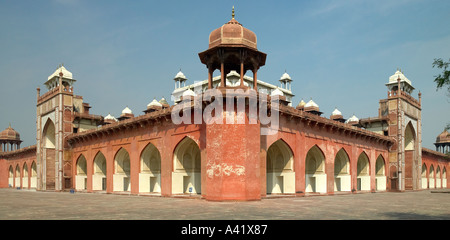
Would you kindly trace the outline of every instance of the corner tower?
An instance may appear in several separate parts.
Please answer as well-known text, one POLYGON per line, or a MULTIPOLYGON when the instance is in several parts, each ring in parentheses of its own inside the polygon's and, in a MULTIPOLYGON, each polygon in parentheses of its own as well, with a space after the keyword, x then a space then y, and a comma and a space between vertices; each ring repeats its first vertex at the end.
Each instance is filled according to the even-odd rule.
POLYGON ((223 88, 226 87, 226 76, 230 71, 234 70, 240 74, 240 87, 243 88, 244 84, 243 79, 246 71, 249 70, 253 72, 253 89, 257 90, 257 72, 260 67, 265 65, 266 54, 257 50, 257 38, 255 33, 244 27, 235 19, 234 10, 233 6, 232 18, 231 20, 219 28, 212 31, 209 37, 209 48, 205 51, 198 54, 202 63, 205 64, 208 70, 208 89, 212 89, 212 75, 215 70, 219 69, 221 73, 221 82, 219 87, 223 88))
POLYGON ((387 99, 380 99, 379 116, 375 118, 360 119, 361 125, 367 129, 387 136, 393 137, 396 141, 389 151, 389 179, 388 183, 390 190, 395 191, 413 190, 420 189, 422 158, 421 129, 421 92, 418 93, 418 100, 412 96, 414 88, 411 81, 405 76, 401 70, 397 70, 394 74, 389 77, 389 81, 385 84, 388 89, 387 99))
POLYGON ((221 122, 206 123, 206 163, 202 163, 202 182, 207 183, 202 188, 202 194, 208 200, 260 200, 262 191, 261 187, 260 148, 260 123, 249 123, 249 99, 254 98, 243 94, 247 90, 257 92, 257 70, 265 64, 266 54, 258 51, 256 34, 244 27, 235 19, 233 7, 232 19, 221 27, 212 31, 209 37, 209 47, 206 51, 199 53, 200 60, 208 68, 208 90, 221 94, 220 103, 223 113, 217 115, 221 122), (226 86, 226 75, 233 70, 238 72, 240 77, 240 83, 233 86, 226 86), (221 81, 217 89, 212 89, 212 75, 217 68, 221 72, 221 81), (244 86, 244 75, 247 70, 251 70, 253 74, 253 87, 244 86), (238 112, 238 101, 245 104, 238 112), (244 116, 242 122, 237 123, 236 119, 244 116))
POLYGON ((77 81, 72 77, 72 73, 67 70, 64 66, 60 65, 44 84, 47 88, 47 92, 41 95, 40 88, 37 88, 37 116, 36 120, 37 138, 36 153, 38 174, 37 178, 38 182, 37 187, 38 190, 61 190, 71 187, 70 169, 64 169, 64 167, 70 166, 70 156, 64 156, 64 138, 73 132, 72 121, 73 109, 74 103, 73 84, 77 81))

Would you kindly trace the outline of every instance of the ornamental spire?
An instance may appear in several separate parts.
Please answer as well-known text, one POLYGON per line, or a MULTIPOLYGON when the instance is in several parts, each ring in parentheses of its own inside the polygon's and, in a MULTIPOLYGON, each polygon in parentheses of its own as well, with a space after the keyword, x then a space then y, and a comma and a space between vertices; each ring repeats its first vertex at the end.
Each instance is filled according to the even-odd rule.
POLYGON ((232 8, 232 19, 236 18, 235 17, 234 5, 232 8))

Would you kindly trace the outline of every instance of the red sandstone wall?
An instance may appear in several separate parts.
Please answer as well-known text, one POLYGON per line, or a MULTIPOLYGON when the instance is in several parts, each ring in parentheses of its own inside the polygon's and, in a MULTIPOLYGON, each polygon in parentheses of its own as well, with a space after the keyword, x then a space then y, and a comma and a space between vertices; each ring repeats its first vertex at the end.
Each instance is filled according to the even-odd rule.
POLYGON ((27 166, 28 172, 28 181, 27 188, 31 188, 30 181, 31 174, 32 168, 32 162, 36 163, 36 153, 35 149, 31 149, 27 150, 25 149, 14 151, 16 152, 25 151, 19 154, 5 153, 4 157, 0 159, 0 188, 5 188, 9 187, 8 181, 9 175, 9 169, 12 165, 14 172, 14 180, 16 176, 16 166, 19 166, 20 172, 20 182, 18 183, 14 182, 14 187, 18 187, 22 186, 22 179, 24 172, 24 164, 28 165, 27 166))
POLYGON ((348 132, 336 132, 318 125, 310 126, 305 122, 282 116, 280 120, 280 130, 276 135, 260 136, 257 130, 248 131, 244 129, 222 129, 225 135, 213 135, 216 133, 207 130, 206 125, 173 125, 170 120, 153 123, 144 126, 125 128, 119 131, 113 131, 106 135, 100 134, 93 137, 88 137, 81 141, 73 143, 72 176, 76 176, 76 162, 81 153, 85 156, 87 163, 88 191, 92 191, 92 184, 93 162, 96 155, 100 150, 104 154, 107 160, 107 192, 113 192, 114 156, 120 148, 126 149, 130 156, 131 194, 139 194, 140 154, 150 142, 157 148, 161 156, 161 196, 172 196, 172 178, 174 151, 180 141, 185 137, 189 137, 197 143, 201 152, 201 193, 207 199, 210 193, 211 200, 221 200, 236 197, 232 189, 237 189, 239 184, 247 184, 252 185, 242 195, 248 194, 252 200, 257 196, 266 196, 266 161, 268 148, 278 139, 282 139, 292 151, 294 159, 295 183, 295 192, 300 193, 305 193, 305 160, 307 152, 316 144, 325 156, 325 167, 327 175, 327 190, 330 195, 334 192, 334 160, 338 151, 342 148, 346 151, 350 160, 350 173, 352 177, 352 189, 356 189, 357 180, 356 173, 358 157, 364 152, 369 158, 371 180, 371 189, 375 189, 375 161, 380 154, 385 161, 385 172, 388 173, 388 150, 386 145, 379 142, 372 138, 364 138, 348 132), (213 180, 207 178, 207 165, 210 160, 224 161, 230 163, 246 166, 246 177, 242 179, 224 178, 213 180), (208 144, 212 143, 215 138, 218 147, 213 153, 213 147, 208 151, 208 144), (253 159, 254 163, 246 163, 241 161, 245 159, 253 159), (248 158, 245 154, 255 154, 254 158, 248 158), (251 140, 255 135, 260 138, 258 144, 258 139, 251 140), (252 152, 244 151, 255 148, 252 152))
POLYGON ((436 171, 439 166, 440 170, 441 179, 443 179, 443 175, 444 169, 446 170, 447 186, 442 186, 442 188, 450 188, 450 183, 449 179, 450 175, 449 173, 450 167, 450 157, 447 157, 441 153, 431 150, 427 149, 423 149, 422 154, 422 164, 425 164, 427 171, 426 176, 428 179, 429 175, 430 168, 432 165, 434 169, 435 179, 436 181, 436 171))
POLYGON ((7 160, 3 158, 0 158, 0 188, 7 188, 8 186, 8 170, 9 166, 7 164, 7 160))

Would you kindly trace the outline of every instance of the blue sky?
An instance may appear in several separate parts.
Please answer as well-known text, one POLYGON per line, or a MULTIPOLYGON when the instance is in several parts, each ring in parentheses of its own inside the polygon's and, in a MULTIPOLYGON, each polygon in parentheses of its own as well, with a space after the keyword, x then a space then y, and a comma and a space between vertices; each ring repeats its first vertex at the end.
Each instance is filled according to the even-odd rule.
POLYGON ((169 100, 174 87, 173 78, 180 68, 188 78, 188 83, 207 79, 206 67, 200 63, 198 53, 207 49, 209 33, 231 19, 231 7, 235 5, 236 19, 245 27, 255 32, 258 38, 258 49, 268 54, 266 64, 258 73, 258 79, 277 85, 285 69, 293 79, 294 106, 302 99, 306 101, 313 99, 328 118, 336 106, 347 119, 353 114, 360 118, 377 117, 379 100, 388 97, 385 82, 400 67, 416 89, 412 95, 417 98, 418 90, 422 92, 423 146, 435 150, 434 143, 436 137, 450 120, 450 99, 446 94, 445 89, 437 91, 433 79, 440 71, 431 67, 434 58, 450 59, 450 1, 445 0, 309 1, 230 1, 226 0, 164 1, 62 0, 0 0, 0 130, 7 128, 9 123, 20 133, 23 141, 22 147, 35 144, 36 88, 46 89, 43 84, 61 62, 77 80, 74 91, 92 106, 91 113, 105 116, 109 113, 117 117, 127 105, 138 116, 153 99, 164 97, 169 100))

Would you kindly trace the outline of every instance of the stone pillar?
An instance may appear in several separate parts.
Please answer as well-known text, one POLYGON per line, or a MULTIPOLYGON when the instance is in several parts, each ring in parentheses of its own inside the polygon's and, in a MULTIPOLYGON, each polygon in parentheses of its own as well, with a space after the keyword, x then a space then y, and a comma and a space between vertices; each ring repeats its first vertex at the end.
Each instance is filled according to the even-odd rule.
POLYGON ((213 76, 211 75, 213 75, 213 71, 215 71, 210 67, 208 67, 208 89, 212 89, 213 84, 212 83, 213 76))
POLYGON ((244 85, 243 81, 244 75, 244 64, 242 60, 241 59, 240 68, 240 86, 243 87, 244 85))
POLYGON ((253 71, 253 87, 256 92, 257 90, 257 71, 256 67, 253 71))
POLYGON ((221 65, 221 87, 226 87, 226 76, 224 67, 224 63, 222 60, 221 65))

